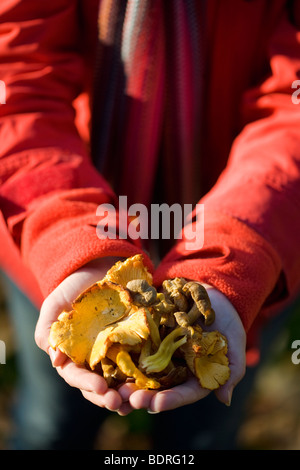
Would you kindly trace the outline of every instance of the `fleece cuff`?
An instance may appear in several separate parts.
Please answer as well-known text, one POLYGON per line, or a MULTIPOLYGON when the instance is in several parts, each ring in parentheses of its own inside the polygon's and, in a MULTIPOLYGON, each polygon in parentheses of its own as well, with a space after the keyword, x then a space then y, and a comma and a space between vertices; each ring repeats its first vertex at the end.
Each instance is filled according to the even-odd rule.
POLYGON ((277 254, 266 240, 244 223, 227 215, 219 213, 210 213, 205 215, 204 234, 204 243, 193 251, 187 250, 185 238, 181 239, 162 261, 155 273, 154 279, 155 285, 160 285, 165 278, 181 277, 206 283, 211 285, 223 293, 231 302, 241 317, 246 332, 248 332, 255 318, 260 311, 265 301, 273 290, 279 277, 281 265, 277 254))

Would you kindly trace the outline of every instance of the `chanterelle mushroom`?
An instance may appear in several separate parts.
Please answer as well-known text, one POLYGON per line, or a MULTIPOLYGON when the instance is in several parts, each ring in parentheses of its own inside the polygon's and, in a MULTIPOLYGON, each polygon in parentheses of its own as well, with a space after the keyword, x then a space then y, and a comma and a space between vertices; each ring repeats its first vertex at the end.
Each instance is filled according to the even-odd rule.
POLYGON ((129 281, 140 279, 145 279, 151 286, 153 281, 151 273, 147 269, 144 264, 142 255, 138 254, 129 258, 124 261, 119 261, 109 269, 103 280, 106 281, 110 281, 125 287, 129 281))
POLYGON ((186 283, 185 279, 181 278, 175 278, 175 279, 163 281, 162 285, 164 294, 165 294, 166 298, 169 298, 171 302, 175 305, 177 311, 187 311, 189 307, 189 304, 187 299, 183 292, 183 288, 186 283))
POLYGON ((132 347, 140 344, 150 336, 150 313, 145 309, 139 309, 122 320, 100 331, 97 336, 92 346, 88 360, 89 364, 92 369, 105 357, 110 346, 115 343, 132 347))
POLYGON ((199 380, 202 387, 212 390, 219 388, 222 385, 229 379, 230 374, 229 361, 227 355, 227 342, 225 337, 218 331, 204 332, 199 325, 187 328, 187 342, 179 348, 183 353, 188 366, 193 373, 199 380))
POLYGON ((164 370, 168 365, 175 351, 186 342, 185 329, 177 327, 163 339, 158 350, 154 355, 146 357, 140 364, 142 368, 146 370, 147 373, 160 372, 164 370))
POLYGON ((192 325, 202 316, 204 317, 204 322, 206 326, 210 325, 214 322, 215 318, 215 313, 211 305, 209 297, 205 288, 200 284, 192 281, 187 283, 183 286, 182 290, 187 296, 191 297, 194 302, 193 306, 188 313, 183 312, 179 312, 174 315, 179 325, 183 326, 187 326, 192 325))
POLYGON ((161 386, 159 382, 153 378, 147 376, 136 366, 131 357, 128 351, 119 345, 113 345, 108 351, 108 357, 112 359, 117 364, 119 368, 127 377, 134 378, 137 386, 141 388, 148 389, 159 389, 161 386))
POLYGON ((86 290, 73 302, 72 306, 73 310, 68 312, 63 311, 52 325, 49 338, 49 342, 52 348, 58 348, 67 355, 75 362, 80 364, 84 364, 88 357, 92 347, 100 330, 104 329, 108 326, 126 316, 132 309, 132 300, 130 296, 129 291, 121 286, 108 282, 94 284, 86 290))
POLYGON ((155 303, 157 298, 157 293, 156 289, 152 286, 144 279, 135 279, 137 280, 132 280, 127 283, 126 287, 130 292, 132 296, 134 303, 141 306, 149 306, 155 303))

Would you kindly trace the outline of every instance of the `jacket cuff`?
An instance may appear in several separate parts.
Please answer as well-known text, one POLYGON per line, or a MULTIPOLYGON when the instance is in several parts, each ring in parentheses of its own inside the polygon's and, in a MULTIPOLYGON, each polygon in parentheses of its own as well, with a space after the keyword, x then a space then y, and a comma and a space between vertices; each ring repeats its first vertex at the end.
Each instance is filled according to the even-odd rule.
POLYGON ((247 333, 255 318, 262 308, 264 303, 273 290, 279 277, 281 265, 278 255, 266 240, 245 224, 225 214, 212 213, 205 214, 204 235, 204 244, 192 251, 187 249, 186 239, 182 238, 162 261, 155 273, 154 280, 155 285, 161 285, 164 279, 177 277, 181 277, 209 284, 223 293, 231 302, 239 314, 247 333))
POLYGON ((69 275, 90 261, 105 257, 128 257, 138 254, 142 254, 146 265, 151 273, 153 273, 153 265, 138 243, 129 239, 121 239, 116 236, 112 238, 99 238, 97 231, 97 224, 99 220, 96 214, 97 204, 92 189, 91 193, 91 202, 83 201, 83 197, 88 198, 87 191, 73 190, 64 194, 51 197, 28 217, 24 223, 21 250, 22 256, 25 263, 33 273, 44 297, 50 294, 53 289, 69 275))

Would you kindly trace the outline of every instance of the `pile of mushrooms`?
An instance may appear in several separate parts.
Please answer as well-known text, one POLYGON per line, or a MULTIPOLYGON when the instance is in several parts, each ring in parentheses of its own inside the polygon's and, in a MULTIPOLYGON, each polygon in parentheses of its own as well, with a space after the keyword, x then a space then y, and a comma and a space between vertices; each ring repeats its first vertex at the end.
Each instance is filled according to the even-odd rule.
POLYGON ((205 327, 213 324, 215 317, 206 289, 199 283, 179 278, 163 281, 161 293, 152 285, 152 277, 145 266, 141 255, 136 255, 122 262, 118 262, 109 270, 104 278, 87 289, 72 302, 72 310, 62 312, 52 325, 49 340, 52 349, 58 348, 75 362, 103 375, 110 387, 116 387, 127 381, 134 381, 138 387, 145 389, 160 389, 172 387, 187 380, 190 375, 196 376, 201 386, 210 390, 217 389, 227 381, 230 375, 229 363, 227 355, 227 338, 218 331, 205 331, 205 327))

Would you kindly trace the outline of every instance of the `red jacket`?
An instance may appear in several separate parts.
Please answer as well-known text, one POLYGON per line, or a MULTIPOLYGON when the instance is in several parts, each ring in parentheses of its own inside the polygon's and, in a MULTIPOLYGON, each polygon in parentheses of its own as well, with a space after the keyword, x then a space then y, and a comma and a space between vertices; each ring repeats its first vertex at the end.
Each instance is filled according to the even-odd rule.
MULTIPOLYGON (((157 285, 165 278, 180 276, 209 283, 227 295, 239 313, 247 332, 256 329, 263 319, 275 313, 284 301, 289 300, 299 292, 300 280, 300 106, 292 102, 292 83, 300 77, 300 2, 257 0, 209 0, 206 16, 206 38, 207 42, 204 121, 201 157, 201 170, 197 176, 201 190, 200 203, 205 203, 205 223, 204 246, 191 252, 185 250, 184 240, 177 241, 153 274, 157 285)), ((49 2, 34 0, 5 0, 0 3, 0 79, 6 84, 6 104, 0 104, 0 205, 1 211, 0 234, 0 262, 3 269, 37 305, 70 273, 92 259, 108 255, 129 256, 143 250, 132 240, 99 240, 95 228, 99 220, 96 214, 97 206, 104 202, 116 203, 116 194, 91 163, 88 141, 87 126, 90 114, 86 95, 91 89, 97 39, 97 22, 98 0, 53 0, 49 2), (75 117, 73 102, 80 111, 75 117)), ((144 202, 143 184, 136 184, 141 175, 136 169, 139 162, 132 162, 124 170, 121 194, 129 194, 131 202, 144 202)), ((144 183, 151 192, 155 183, 155 171, 145 166, 144 183)), ((150 259, 145 254, 146 263, 152 268, 150 259)))

